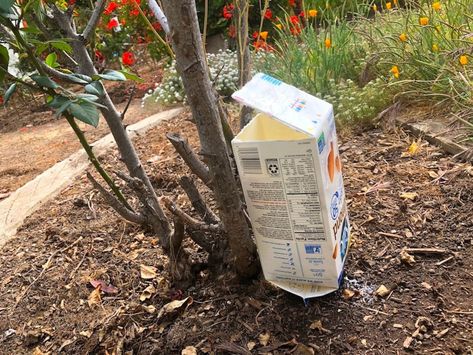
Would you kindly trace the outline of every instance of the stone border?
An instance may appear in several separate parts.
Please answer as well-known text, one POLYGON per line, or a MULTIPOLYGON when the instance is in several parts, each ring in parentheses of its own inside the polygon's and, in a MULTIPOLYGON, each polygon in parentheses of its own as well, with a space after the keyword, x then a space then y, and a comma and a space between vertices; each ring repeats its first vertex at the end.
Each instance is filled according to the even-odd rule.
MULTIPOLYGON (((63 189, 72 184, 74 179, 85 171, 89 165, 88 157, 85 152, 81 149, 64 160, 56 164, 12 193, 9 197, 0 202, 0 248, 16 234, 17 230, 23 223, 26 218, 38 209, 43 204, 57 196, 63 189)), ((127 130, 131 138, 143 133, 159 124, 160 122, 174 117, 181 113, 185 109, 181 108, 177 108, 153 115, 127 127, 127 130)), ((108 134, 94 143, 93 144, 95 156, 100 156, 113 146, 115 142, 111 134, 108 134)))

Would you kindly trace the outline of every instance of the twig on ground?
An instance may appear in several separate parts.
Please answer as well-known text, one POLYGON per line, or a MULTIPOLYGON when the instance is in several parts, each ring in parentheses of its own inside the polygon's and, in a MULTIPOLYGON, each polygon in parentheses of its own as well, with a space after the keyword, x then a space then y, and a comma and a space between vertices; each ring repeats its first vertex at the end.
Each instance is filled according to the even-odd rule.
POLYGON ((408 253, 415 254, 434 254, 432 255, 445 254, 450 252, 446 249, 442 248, 407 248, 404 250, 408 253))

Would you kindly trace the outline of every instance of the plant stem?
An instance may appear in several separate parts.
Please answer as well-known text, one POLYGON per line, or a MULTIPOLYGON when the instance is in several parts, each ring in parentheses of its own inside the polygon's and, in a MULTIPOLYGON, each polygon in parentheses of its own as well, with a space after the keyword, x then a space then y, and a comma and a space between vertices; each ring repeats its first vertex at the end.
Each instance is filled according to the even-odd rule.
POLYGON ((64 115, 66 119, 74 131, 78 138, 83 148, 86 152, 91 162, 104 180, 112 190, 117 197, 129 210, 133 211, 132 207, 128 203, 118 187, 103 168, 93 152, 91 147, 87 141, 85 136, 75 121, 74 117, 69 113, 65 113, 64 115))

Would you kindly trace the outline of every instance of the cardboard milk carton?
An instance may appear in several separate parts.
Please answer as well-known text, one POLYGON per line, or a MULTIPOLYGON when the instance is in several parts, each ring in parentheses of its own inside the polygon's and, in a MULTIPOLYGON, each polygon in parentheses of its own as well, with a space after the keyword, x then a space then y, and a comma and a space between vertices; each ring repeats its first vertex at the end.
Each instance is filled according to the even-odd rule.
POLYGON ((270 282, 290 292, 305 298, 320 296, 338 290, 349 243, 349 223, 332 105, 267 75, 260 73, 232 96, 236 100, 261 112, 231 141, 265 277, 270 282))

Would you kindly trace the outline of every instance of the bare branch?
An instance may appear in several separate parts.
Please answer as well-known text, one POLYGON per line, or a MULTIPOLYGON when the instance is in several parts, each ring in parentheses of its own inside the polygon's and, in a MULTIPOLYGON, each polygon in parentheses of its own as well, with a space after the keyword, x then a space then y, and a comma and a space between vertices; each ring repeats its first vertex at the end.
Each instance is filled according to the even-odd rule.
POLYGON ((82 37, 88 42, 89 38, 94 31, 100 19, 100 17, 104 9, 106 4, 106 0, 98 0, 95 8, 82 34, 82 37))
POLYGON ((212 211, 204 201, 202 197, 194 183, 190 177, 184 176, 180 178, 180 184, 182 188, 183 188, 197 213, 199 214, 206 223, 213 224, 219 224, 220 221, 216 214, 212 211))
POLYGON ((185 230, 185 225, 181 222, 179 218, 175 217, 174 220, 174 232, 170 238, 170 244, 171 250, 170 248, 171 253, 175 253, 174 254, 178 252, 182 244, 183 238, 184 240, 185 230))
POLYGON ((133 86, 132 91, 130 94, 129 98, 125 107, 122 113, 121 114, 121 119, 124 120, 125 116, 126 113, 129 108, 130 105, 132 100, 133 100, 136 90, 136 86, 133 86))
POLYGON ((52 6, 52 9, 53 17, 56 22, 60 28, 60 29, 64 31, 69 38, 73 39, 77 39, 78 37, 77 33, 75 31, 72 26, 70 19, 65 13, 60 10, 55 6, 52 6))
POLYGON ((135 213, 131 211, 122 204, 108 191, 98 183, 92 175, 88 171, 87 176, 89 180, 92 184, 101 194, 104 198, 108 205, 109 205, 121 216, 126 220, 133 223, 140 224, 146 224, 146 218, 141 214, 135 213))
POLYGON ((72 80, 71 80, 68 74, 62 72, 49 66, 45 63, 39 59, 35 58, 36 62, 41 66, 46 73, 55 78, 69 83, 76 84, 78 83, 72 80))
POLYGON ((166 135, 168 139, 172 144, 178 153, 189 167, 195 175, 197 175, 207 186, 211 186, 211 178, 210 173, 208 168, 197 156, 189 145, 187 140, 182 138, 179 134, 175 133, 170 133, 166 135))
POLYGON ((211 225, 197 220, 190 216, 181 209, 172 201, 166 196, 162 196, 160 199, 164 204, 167 209, 175 216, 181 220, 184 224, 190 228, 203 231, 220 232, 222 231, 222 227, 219 225, 211 225))

